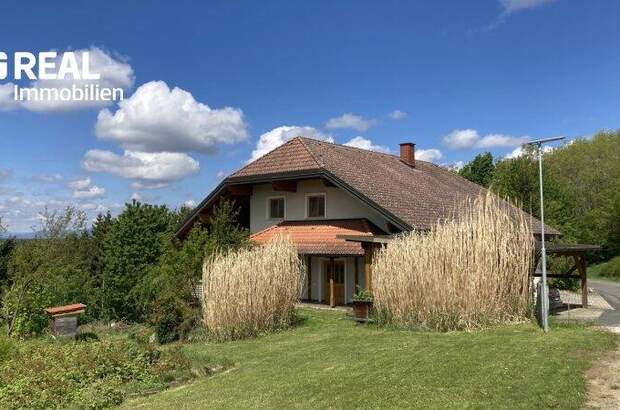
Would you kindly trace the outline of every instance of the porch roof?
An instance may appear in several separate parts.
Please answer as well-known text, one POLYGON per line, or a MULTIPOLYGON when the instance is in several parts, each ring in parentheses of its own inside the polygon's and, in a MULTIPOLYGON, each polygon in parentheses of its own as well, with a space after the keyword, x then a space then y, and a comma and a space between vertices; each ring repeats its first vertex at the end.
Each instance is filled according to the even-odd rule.
POLYGON ((376 235, 386 235, 383 231, 367 219, 342 219, 338 220, 315 220, 293 221, 284 221, 249 236, 251 240, 258 243, 264 243, 278 234, 288 235, 295 244, 300 254, 311 255, 341 255, 360 256, 366 254, 361 242, 353 242, 342 239, 343 236, 367 237, 371 238, 376 235))

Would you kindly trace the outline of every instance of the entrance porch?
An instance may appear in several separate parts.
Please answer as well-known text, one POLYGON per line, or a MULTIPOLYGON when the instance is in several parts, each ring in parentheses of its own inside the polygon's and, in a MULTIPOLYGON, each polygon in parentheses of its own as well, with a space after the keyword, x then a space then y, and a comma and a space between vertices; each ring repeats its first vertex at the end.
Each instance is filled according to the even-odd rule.
POLYGON ((305 255, 304 260, 306 267, 306 282, 302 294, 302 300, 336 306, 350 304, 358 286, 362 288, 366 288, 369 281, 365 274, 364 259, 362 256, 347 256, 343 257, 333 256, 319 256, 305 255))
POLYGON ((371 267, 374 250, 377 246, 372 239, 386 234, 375 225, 366 219, 344 219, 335 220, 285 221, 252 235, 250 239, 258 243, 264 243, 276 235, 281 234, 289 236, 294 243, 306 267, 306 278, 301 298, 306 301, 328 304, 332 307, 351 303, 357 287, 372 290, 372 276, 371 267))

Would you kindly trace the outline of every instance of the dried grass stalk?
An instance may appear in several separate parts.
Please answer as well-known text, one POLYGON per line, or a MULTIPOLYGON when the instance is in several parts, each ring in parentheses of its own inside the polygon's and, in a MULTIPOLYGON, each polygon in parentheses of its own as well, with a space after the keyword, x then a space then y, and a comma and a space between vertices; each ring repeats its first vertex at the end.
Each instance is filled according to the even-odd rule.
POLYGON ((523 213, 511 211, 506 202, 489 193, 465 204, 460 208, 455 219, 438 223, 428 232, 415 232, 404 235, 378 252, 373 264, 375 306, 379 320, 401 326, 438 330, 472 329, 487 325, 523 320, 528 312, 528 275, 533 259, 533 237, 528 221, 523 213))
POLYGON ((305 273, 294 245, 288 237, 278 236, 263 246, 241 250, 226 254, 220 254, 206 260, 203 267, 203 314, 206 327, 210 335, 217 340, 227 340, 253 336, 263 332, 290 326, 294 318, 294 307, 300 296, 305 273))

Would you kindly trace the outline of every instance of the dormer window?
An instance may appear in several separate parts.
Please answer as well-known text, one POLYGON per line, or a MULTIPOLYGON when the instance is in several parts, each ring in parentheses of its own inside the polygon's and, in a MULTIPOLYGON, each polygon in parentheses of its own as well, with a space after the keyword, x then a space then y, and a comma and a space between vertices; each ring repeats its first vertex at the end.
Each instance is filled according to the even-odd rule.
POLYGON ((306 214, 307 218, 324 218, 326 215, 326 201, 325 194, 321 193, 322 194, 308 194, 306 197, 306 214))
POLYGON ((268 205, 267 209, 268 213, 268 219, 284 219, 285 215, 285 197, 273 197, 268 199, 268 205))

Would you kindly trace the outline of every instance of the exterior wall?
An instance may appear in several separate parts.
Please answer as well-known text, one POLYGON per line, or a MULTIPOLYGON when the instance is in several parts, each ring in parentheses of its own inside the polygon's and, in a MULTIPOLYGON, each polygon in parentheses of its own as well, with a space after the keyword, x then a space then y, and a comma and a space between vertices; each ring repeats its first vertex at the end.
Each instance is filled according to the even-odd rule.
POLYGON ((326 217, 320 219, 339 219, 366 218, 387 232, 387 222, 383 216, 346 192, 336 187, 325 187, 322 181, 318 179, 298 181, 296 192, 273 191, 271 184, 258 184, 254 186, 250 202, 250 234, 255 233, 282 221, 280 220, 268 219, 267 208, 267 202, 269 197, 285 197, 285 220, 306 220, 306 195, 314 193, 324 193, 326 197, 326 217))
MULTIPOLYGON (((335 258, 335 260, 345 261, 345 303, 352 303, 352 297, 355 292, 354 286, 355 282, 354 276, 355 270, 355 261, 357 260, 358 266, 359 282, 359 286, 365 287, 363 257, 356 258, 352 257, 335 258)), ((318 301, 325 299, 327 297, 323 293, 323 262, 330 259, 326 257, 311 256, 311 300, 318 301)), ((302 299, 308 299, 307 285, 308 281, 306 277, 302 294, 302 299)))

